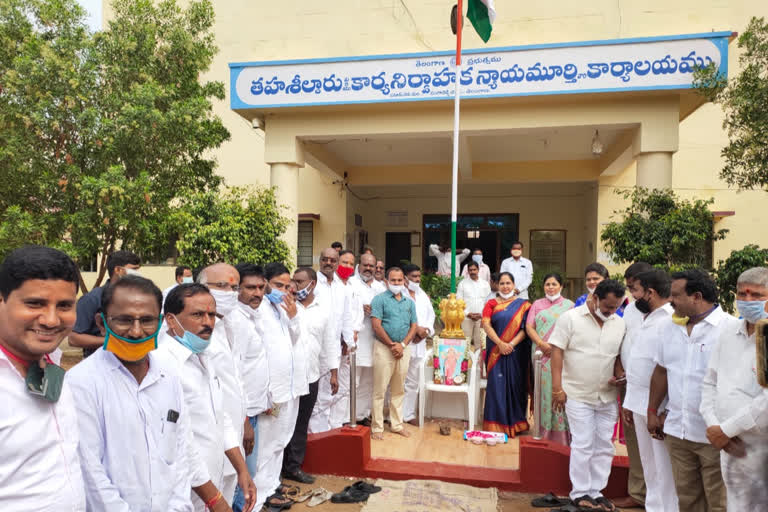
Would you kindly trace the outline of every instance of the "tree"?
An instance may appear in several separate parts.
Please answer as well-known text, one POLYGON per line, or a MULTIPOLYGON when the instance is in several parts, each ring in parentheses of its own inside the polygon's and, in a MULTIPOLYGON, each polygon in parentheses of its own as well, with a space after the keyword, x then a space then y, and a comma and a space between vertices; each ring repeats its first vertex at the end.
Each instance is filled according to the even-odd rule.
POLYGON ((726 115, 722 126, 727 132, 730 141, 721 153, 726 163, 719 176, 730 185, 736 185, 741 189, 768 188, 768 96, 768 24, 764 18, 753 17, 745 30, 738 39, 738 47, 744 51, 739 58, 741 72, 729 81, 719 73, 714 65, 696 71, 694 84, 698 91, 709 100, 721 105, 726 115))
POLYGON ((179 252, 178 262, 197 269, 215 262, 249 263, 264 264, 275 261, 288 262, 290 255, 289 247, 280 237, 286 230, 291 220, 282 215, 273 188, 261 188, 233 187, 222 191, 212 190, 190 195, 182 200, 171 220, 175 230, 179 235, 176 245, 179 252))
POLYGON ((625 210, 614 212, 622 216, 621 221, 612 221, 603 230, 601 237, 606 249, 613 260, 621 263, 641 261, 670 270, 691 267, 704 267, 708 265, 706 258, 708 246, 715 240, 719 240, 725 237, 727 230, 714 231, 713 215, 708 208, 714 199, 705 200, 697 199, 692 201, 681 199, 671 190, 648 190, 640 187, 618 193, 631 200, 630 204, 625 210))
POLYGON ((217 51, 213 38, 214 10, 209 0, 192 1, 182 10, 174 0, 114 0, 114 17, 105 31, 90 34, 85 26, 83 11, 74 0, 5 0, 0 6, 0 217, 0 251, 9 251, 21 240, 32 240, 66 250, 81 264, 101 255, 97 285, 105 277, 106 255, 120 245, 141 254, 144 259, 154 259, 166 249, 171 231, 167 222, 182 193, 216 190, 221 181, 210 153, 230 137, 228 131, 213 113, 211 98, 224 99, 224 83, 200 81, 217 51))
POLYGON ((740 274, 746 270, 755 267, 763 267, 768 266, 768 249, 761 249, 758 245, 750 244, 739 250, 734 250, 726 260, 721 260, 718 264, 715 274, 719 292, 719 304, 730 313, 734 313, 734 301, 737 281, 740 274))

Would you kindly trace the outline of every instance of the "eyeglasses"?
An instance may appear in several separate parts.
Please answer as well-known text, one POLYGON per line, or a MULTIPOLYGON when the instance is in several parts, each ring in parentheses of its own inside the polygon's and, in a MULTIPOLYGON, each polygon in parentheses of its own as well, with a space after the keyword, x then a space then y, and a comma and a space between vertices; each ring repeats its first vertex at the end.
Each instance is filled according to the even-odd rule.
POLYGON ((137 318, 129 316, 122 315, 118 316, 107 317, 109 325, 115 330, 123 332, 130 330, 138 321, 141 329, 147 334, 154 332, 158 329, 160 320, 161 317, 156 317, 148 316, 137 318))
POLYGON ((240 286, 235 284, 231 284, 227 282, 208 282, 207 285, 210 288, 225 290, 229 290, 237 292, 240 290, 240 286))

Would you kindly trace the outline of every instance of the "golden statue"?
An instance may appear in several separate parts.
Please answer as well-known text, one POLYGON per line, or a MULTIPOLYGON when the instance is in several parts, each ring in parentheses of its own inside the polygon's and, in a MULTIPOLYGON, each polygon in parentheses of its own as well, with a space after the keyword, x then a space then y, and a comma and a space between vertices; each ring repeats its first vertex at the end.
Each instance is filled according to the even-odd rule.
POLYGON ((465 302, 461 299, 457 299, 453 292, 448 297, 443 299, 440 303, 440 317, 444 326, 440 336, 443 338, 464 339, 465 335, 461 326, 464 319, 465 302))

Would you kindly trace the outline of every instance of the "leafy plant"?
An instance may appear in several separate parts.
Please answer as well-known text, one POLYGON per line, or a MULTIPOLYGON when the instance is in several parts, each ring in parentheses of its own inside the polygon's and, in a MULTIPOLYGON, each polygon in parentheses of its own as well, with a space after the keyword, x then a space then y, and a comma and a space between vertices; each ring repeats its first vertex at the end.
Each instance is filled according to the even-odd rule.
POLYGON ((730 185, 736 185, 742 189, 768 188, 768 111, 765 107, 768 103, 768 22, 763 18, 753 17, 738 39, 738 47, 742 50, 739 60, 741 72, 729 79, 718 72, 714 65, 694 71, 694 87, 709 100, 721 105, 725 114, 723 126, 729 136, 729 144, 720 152, 726 162, 719 176, 730 185))
POLYGON ((719 301, 721 306, 730 313, 734 313, 734 300, 735 296, 737 279, 741 273, 753 267, 768 266, 768 249, 762 249, 756 245, 750 244, 739 250, 733 250, 727 259, 719 261, 715 273, 719 294, 719 301))
MULTIPOLYGON (((439 305, 441 301, 449 295, 451 290, 451 281, 450 276, 444 276, 432 273, 423 273, 421 279, 421 289, 430 297, 436 317, 440 317, 439 305)), ((457 275, 457 286, 463 277, 457 275)))
POLYGON ((196 268, 222 261, 236 263, 244 262, 264 264, 276 261, 285 262, 290 269, 290 251, 286 243, 280 238, 291 221, 283 216, 273 188, 232 187, 228 189, 208 191, 190 195, 182 200, 171 220, 175 231, 179 237, 176 244, 179 253, 178 262, 196 268))
POLYGON ((630 205, 625 209, 615 213, 621 216, 620 220, 610 222, 602 231, 601 238, 608 253, 614 261, 626 263, 636 261, 644 261, 659 268, 672 269, 708 266, 707 255, 713 241, 724 239, 728 230, 714 231, 713 215, 709 209, 714 200, 687 200, 679 198, 672 190, 650 190, 637 187, 628 191, 616 192, 630 200, 630 205))

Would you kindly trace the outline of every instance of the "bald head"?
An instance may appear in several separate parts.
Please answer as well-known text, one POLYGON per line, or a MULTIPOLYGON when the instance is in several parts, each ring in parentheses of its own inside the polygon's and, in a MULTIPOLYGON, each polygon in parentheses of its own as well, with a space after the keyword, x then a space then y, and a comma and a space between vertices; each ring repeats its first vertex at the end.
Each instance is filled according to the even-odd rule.
POLYGON ((231 285, 238 285, 240 279, 238 271, 231 265, 224 263, 217 263, 204 268, 200 273, 198 277, 198 283, 205 284, 214 289, 231 289, 231 285))
POLYGON ((333 274, 337 269, 339 261, 339 254, 334 248, 327 248, 322 251, 320 261, 320 271, 329 280, 333 279, 333 274))

